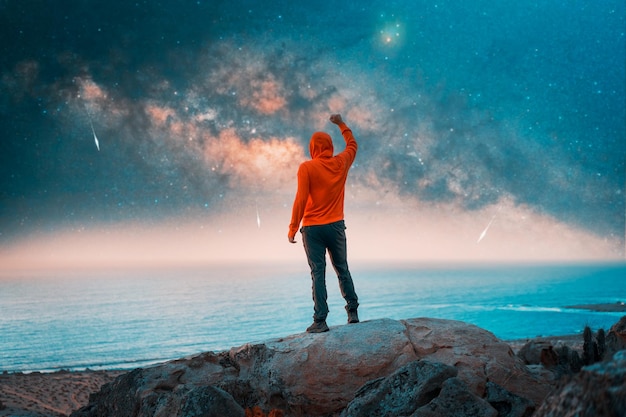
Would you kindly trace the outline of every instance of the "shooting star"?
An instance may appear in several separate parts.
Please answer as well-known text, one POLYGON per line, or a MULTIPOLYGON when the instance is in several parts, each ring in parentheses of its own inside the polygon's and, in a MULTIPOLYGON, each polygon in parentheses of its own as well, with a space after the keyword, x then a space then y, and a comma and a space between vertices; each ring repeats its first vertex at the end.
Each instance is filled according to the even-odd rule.
POLYGON ((256 208, 256 211, 257 225, 259 229, 261 226, 261 221, 258 208, 258 204, 255 204, 256 208))
POLYGON ((91 131, 92 130, 93 135, 95 143, 96 146, 98 151, 100 151, 99 142, 97 137, 92 123, 90 118, 91 131))
POLYGON ((481 241, 486 235, 488 231, 491 226, 497 215, 500 210, 500 208, 498 208, 498 210, 492 217, 488 224, 479 237, 477 241, 477 244, 481 242, 481 241))
POLYGON ((96 135, 95 131, 90 114, 88 110, 86 108, 86 111, 89 121, 92 132, 94 139, 94 141, 98 151, 100 151, 99 142, 99 141, 96 135))

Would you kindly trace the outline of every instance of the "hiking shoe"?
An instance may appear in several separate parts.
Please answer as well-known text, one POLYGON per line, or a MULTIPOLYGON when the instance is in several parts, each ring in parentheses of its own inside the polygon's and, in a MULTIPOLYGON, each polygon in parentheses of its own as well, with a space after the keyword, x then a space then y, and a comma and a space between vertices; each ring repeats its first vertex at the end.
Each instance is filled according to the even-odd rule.
POLYGON ((359 320, 357 310, 348 310, 348 323, 352 324, 353 323, 359 323, 359 320))
POLYGON ((306 329, 306 332, 311 333, 320 333, 324 332, 329 331, 329 329, 325 321, 318 322, 316 321, 306 329))

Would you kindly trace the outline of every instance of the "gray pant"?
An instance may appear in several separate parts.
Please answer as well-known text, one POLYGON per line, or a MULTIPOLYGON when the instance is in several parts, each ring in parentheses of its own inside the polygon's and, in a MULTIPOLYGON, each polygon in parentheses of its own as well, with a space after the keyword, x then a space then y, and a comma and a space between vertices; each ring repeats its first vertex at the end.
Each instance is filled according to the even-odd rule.
POLYGON ((346 311, 356 311, 358 307, 358 298, 355 292, 352 278, 347 264, 347 251, 344 220, 329 224, 302 227, 303 244, 311 271, 312 283, 312 290, 314 305, 314 313, 313 317, 315 321, 324 321, 328 315, 327 292, 325 279, 326 265, 326 251, 328 250, 331 262, 337 275, 342 296, 346 301, 346 311))

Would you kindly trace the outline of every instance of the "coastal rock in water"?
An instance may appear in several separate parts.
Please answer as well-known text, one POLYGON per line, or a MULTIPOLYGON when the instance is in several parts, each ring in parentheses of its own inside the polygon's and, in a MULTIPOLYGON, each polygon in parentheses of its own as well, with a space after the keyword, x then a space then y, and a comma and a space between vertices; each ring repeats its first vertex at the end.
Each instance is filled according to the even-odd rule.
POLYGON ((550 395, 537 411, 533 417, 565 417, 574 416, 581 417, 626 416, 626 349, 615 354, 612 360, 595 364, 584 368, 560 387, 556 392, 550 395))
MULTIPOLYGON (((509 346, 487 331, 463 322, 425 318, 418 318, 401 321, 383 319, 334 327, 328 332, 320 334, 299 334, 258 344, 249 344, 220 353, 207 353, 131 372, 122 376, 91 397, 89 405, 72 416, 77 417, 102 417, 155 415, 143 410, 155 404, 167 404, 169 396, 186 395, 198 387, 213 386, 229 394, 239 406, 244 408, 259 406, 264 410, 283 409, 286 416, 315 416, 336 415, 346 408, 360 388, 370 381, 389 376, 407 364, 421 360, 441 363, 455 368, 459 379, 471 394, 481 398, 485 396, 488 381, 495 383, 508 391, 537 405, 541 403, 553 386, 549 382, 533 376, 520 359, 515 356, 509 346)), ((184 416, 178 410, 170 415, 184 416)))

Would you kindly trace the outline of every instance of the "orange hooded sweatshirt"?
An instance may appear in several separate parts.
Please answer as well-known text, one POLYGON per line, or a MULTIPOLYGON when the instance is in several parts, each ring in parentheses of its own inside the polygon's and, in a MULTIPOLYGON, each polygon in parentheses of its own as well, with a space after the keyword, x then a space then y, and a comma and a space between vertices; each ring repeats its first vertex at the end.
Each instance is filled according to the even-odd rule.
POLYGON ((310 155, 312 159, 301 164, 297 172, 298 186, 293 206, 288 237, 293 238, 302 222, 302 226, 322 225, 344 220, 344 204, 345 184, 349 170, 356 156, 358 146, 351 131, 344 122, 339 127, 346 143, 346 149, 335 156, 331 137, 325 132, 316 132, 312 135, 309 146, 310 155))

